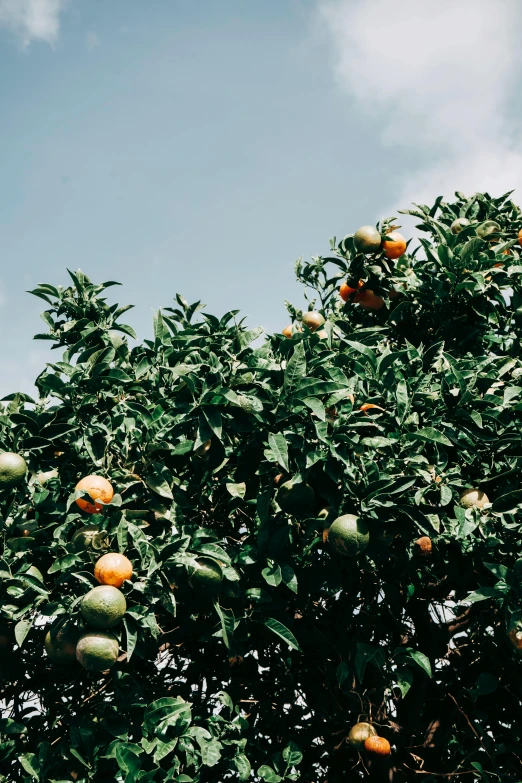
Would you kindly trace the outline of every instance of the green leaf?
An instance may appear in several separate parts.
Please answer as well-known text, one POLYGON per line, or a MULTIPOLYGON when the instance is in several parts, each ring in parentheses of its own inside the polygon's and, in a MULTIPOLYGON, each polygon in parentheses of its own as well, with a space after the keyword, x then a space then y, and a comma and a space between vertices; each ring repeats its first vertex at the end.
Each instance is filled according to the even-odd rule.
POLYGON ((410 433, 410 437, 421 440, 440 444, 451 447, 453 445, 449 439, 440 431, 430 427, 421 429, 414 433, 410 433))
POLYGON ((201 760, 204 765, 210 767, 215 766, 219 761, 221 757, 221 743, 214 739, 208 740, 202 739, 199 743, 201 751, 201 760))
POLYGON ((291 591, 297 594, 298 590, 298 585, 297 578, 295 572, 293 568, 287 564, 281 565, 281 570, 282 580, 291 591))
POLYGON ((25 753, 18 757, 19 761, 26 772, 34 778, 39 781, 40 779, 40 766, 37 758, 34 753, 25 753))
POLYGON ((412 671, 407 667, 400 667, 397 671, 396 675, 397 681, 397 685, 401 693, 402 698, 404 698, 412 686, 414 677, 412 671))
POLYGON ((508 513, 516 510, 522 503, 522 490, 515 490, 499 497, 494 500, 492 504, 491 510, 496 513, 508 513))
POLYGON ((127 660, 130 660, 131 657, 136 645, 138 637, 138 630, 134 621, 129 617, 123 617, 123 623, 125 628, 126 634, 126 644, 127 660))
POLYGON ((233 763, 235 767, 238 774, 240 780, 244 781, 250 779, 251 770, 251 766, 249 761, 247 757, 244 753, 238 753, 233 759, 233 763))
POLYGON ((282 575, 280 565, 273 561, 269 561, 269 565, 262 570, 262 575, 266 582, 270 585, 276 587, 281 583, 282 579, 282 575))
POLYGON ((403 422, 409 410, 409 403, 408 384, 402 379, 397 385, 395 392, 397 403, 397 410, 400 422, 403 422))
POLYGON ((288 643, 291 648, 301 652, 301 649, 295 637, 285 625, 273 618, 265 618, 264 625, 286 642, 288 643))
POLYGON ((362 683, 367 665, 371 664, 382 670, 384 663, 384 657, 383 652, 381 649, 369 644, 363 643, 357 643, 357 650, 355 660, 355 672, 359 683, 362 683))
POLYGON ((19 647, 22 647, 25 640, 32 626, 32 621, 28 620, 20 620, 16 625, 14 629, 15 638, 17 643, 19 647))
POLYGON ((210 406, 206 406, 202 408, 203 414, 210 428, 217 438, 221 440, 222 436, 222 419, 220 411, 218 408, 210 406))
POLYGON ((284 435, 281 433, 270 433, 268 437, 268 445, 276 460, 286 472, 290 471, 289 465, 288 448, 287 442, 284 435))
POLYGON ((173 496, 170 484, 172 478, 170 473, 167 468, 156 462, 151 468, 145 478, 146 483, 154 492, 163 497, 173 500, 173 496))
POLYGON ((325 421, 326 417, 326 413, 325 408, 322 402, 314 397, 308 397, 302 400, 302 401, 321 421, 325 421))
POLYGON ((460 252, 460 259, 463 266, 466 266, 481 250, 487 248, 484 240, 479 237, 474 237, 464 244, 460 252))
POLYGON ((233 610, 223 608, 220 606, 218 601, 214 601, 214 607, 218 615, 221 625, 221 635, 224 643, 227 648, 230 649, 235 627, 235 620, 233 610))
POLYGON ((507 586, 503 589, 496 587, 483 587, 469 594, 463 601, 463 603, 474 603, 489 599, 490 598, 503 598, 507 590, 507 586))
POLYGON ((291 393, 293 391, 300 379, 304 378, 306 374, 306 362, 304 342, 300 341, 295 346, 293 354, 287 364, 284 375, 284 388, 287 393, 291 393))
POLYGON ((414 662, 418 666, 431 678, 432 676, 432 671, 430 662, 428 657, 423 653, 417 650, 410 648, 402 648, 402 651, 408 659, 414 662))
POLYGON ((265 332, 264 327, 253 327, 255 328, 242 332, 238 332, 238 339, 241 349, 245 349, 247 347, 265 332))
POLYGON ((280 783, 283 779, 270 767, 266 765, 263 765, 257 769, 257 775, 266 783, 280 783))
POLYGON ((242 499, 245 497, 246 491, 246 485, 244 481, 240 483, 227 483, 226 486, 227 490, 232 497, 236 497, 242 499))
POLYGON ((302 762, 303 755, 299 747, 295 743, 291 742, 284 748, 282 753, 283 757, 289 767, 296 766, 302 762))

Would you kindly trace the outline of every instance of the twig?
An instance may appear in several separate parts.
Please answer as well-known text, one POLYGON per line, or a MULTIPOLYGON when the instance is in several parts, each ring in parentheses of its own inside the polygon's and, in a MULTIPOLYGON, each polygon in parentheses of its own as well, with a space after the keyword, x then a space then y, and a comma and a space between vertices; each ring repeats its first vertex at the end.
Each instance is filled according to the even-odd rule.
POLYGON ((82 705, 101 693, 108 685, 110 681, 110 680, 103 685, 103 686, 88 697, 87 698, 83 700, 82 705))
POLYGON ((476 770, 462 771, 458 771, 447 773, 439 773, 431 772, 423 770, 415 770, 404 763, 403 766, 412 771, 416 774, 421 774, 434 776, 441 777, 450 777, 458 775, 476 774, 476 770))
POLYGON ((452 700, 456 706, 459 711, 465 719, 472 731, 475 735, 479 742, 481 746, 494 765, 495 763, 487 749, 484 744, 479 734, 468 717, 461 708, 452 694, 448 692, 448 695, 452 700))

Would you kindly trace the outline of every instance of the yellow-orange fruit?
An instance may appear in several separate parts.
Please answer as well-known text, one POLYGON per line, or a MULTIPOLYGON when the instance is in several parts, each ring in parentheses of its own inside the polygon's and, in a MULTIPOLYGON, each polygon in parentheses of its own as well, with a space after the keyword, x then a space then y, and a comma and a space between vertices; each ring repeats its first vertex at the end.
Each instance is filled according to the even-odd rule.
POLYGON ((421 557, 430 557, 432 553, 433 549, 433 545, 431 539, 427 536, 422 536, 415 541, 415 550, 417 555, 421 557))
POLYGON ((133 572, 133 568, 129 559, 125 556, 119 553, 107 553, 100 558, 95 565, 94 574, 95 578, 100 584, 111 585, 119 588, 125 580, 130 579, 133 572))
POLYGON ((341 298, 346 302, 352 295, 356 293, 357 289, 360 289, 363 285, 363 281, 359 279, 358 283, 357 288, 353 288, 346 283, 344 283, 340 286, 339 293, 341 298))
POLYGON ((391 754, 391 746, 387 739, 377 736, 372 736, 367 737, 364 743, 364 747, 367 752, 379 756, 386 756, 391 754))
MULTIPOLYGON (((113 487, 107 479, 98 475, 90 475, 81 479, 76 486, 76 490, 82 490, 89 494, 94 501, 101 501, 105 504, 109 504, 114 495, 113 487)), ((75 503, 84 511, 91 514, 99 513, 103 509, 103 505, 96 502, 93 504, 82 498, 78 498, 75 503)))
POLYGON ((392 231, 387 234, 387 239, 384 240, 383 247, 385 254, 388 259, 396 259, 400 257, 405 253, 407 245, 405 238, 397 231, 392 231))

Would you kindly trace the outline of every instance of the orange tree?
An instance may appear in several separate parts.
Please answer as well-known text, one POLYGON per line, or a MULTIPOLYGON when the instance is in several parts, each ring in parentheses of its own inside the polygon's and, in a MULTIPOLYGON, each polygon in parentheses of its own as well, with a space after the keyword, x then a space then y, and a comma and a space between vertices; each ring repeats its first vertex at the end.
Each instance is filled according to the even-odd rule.
POLYGON ((49 305, 43 316, 57 359, 37 377, 38 400, 18 392, 7 397, 0 419, 0 499, 2 534, 0 625, 0 781, 34 781, 255 781, 438 780, 453 773, 487 781, 518 781, 522 764, 521 578, 522 434, 522 272, 518 235, 522 213, 508 198, 456 194, 455 200, 409 210, 420 222, 420 246, 406 251, 393 219, 332 242, 330 254, 296 266, 297 276, 310 291, 309 316, 287 304, 296 325, 254 347, 261 331, 236 322, 236 310, 218 319, 178 296, 176 305, 154 316, 154 339, 128 346, 135 333, 118 319, 128 308, 108 305, 103 292, 114 282, 96 285, 78 271, 70 288, 42 284, 33 292, 49 305))

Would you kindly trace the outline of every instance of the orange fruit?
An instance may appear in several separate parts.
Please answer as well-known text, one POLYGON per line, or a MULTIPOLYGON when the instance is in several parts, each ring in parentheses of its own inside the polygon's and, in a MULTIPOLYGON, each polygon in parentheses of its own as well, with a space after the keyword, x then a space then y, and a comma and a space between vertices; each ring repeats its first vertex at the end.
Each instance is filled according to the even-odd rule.
POLYGON ((362 309, 369 310, 380 310, 386 304, 383 298, 377 295, 371 289, 366 289, 356 293, 353 301, 360 304, 362 309))
POLYGON ((298 332, 302 331, 300 327, 297 325, 288 324, 282 331, 282 333, 285 337, 290 338, 293 336, 294 332, 298 332))
MULTIPOLYGON (((81 479, 75 487, 76 490, 82 490, 90 495, 95 502, 99 500, 106 504, 110 503, 114 495, 113 487, 107 479, 98 475, 90 475, 81 479)), ((77 498, 76 503, 84 512, 92 514, 98 513, 103 510, 103 505, 96 502, 93 504, 82 498, 77 498)))
POLYGON ((405 253, 407 245, 405 238, 397 231, 392 231, 387 234, 387 239, 384 240, 383 247, 385 255, 388 259, 396 259, 400 257, 405 253))
POLYGON ((107 553, 100 558, 95 564, 94 573, 95 578, 100 584, 111 585, 118 588, 127 580, 132 576, 133 570, 132 564, 127 557, 119 553, 107 553))
POLYGON ((386 756, 391 754, 391 746, 387 739, 374 735, 370 735, 364 742, 364 749, 368 752, 380 756, 386 756))
POLYGON ((415 541, 415 550, 417 555, 421 557, 429 557, 432 555, 433 545, 431 539, 427 536, 423 536, 415 541))
POLYGON ((315 311, 309 311, 304 313, 302 317, 302 323, 306 325, 311 331, 315 331, 324 325, 325 321, 324 317, 319 312, 315 311))
POLYGON ((357 289, 360 289, 364 284, 362 280, 359 280, 358 283, 357 288, 353 288, 346 283, 344 283, 340 286, 339 293, 341 298, 346 302, 352 295, 356 293, 357 289))
POLYGON ((349 744, 356 749, 360 750, 364 747, 364 743, 367 738, 371 736, 376 736, 376 730, 369 722, 358 722, 351 728, 347 738, 349 744))
POLYGON ((517 236, 518 237, 519 245, 521 245, 522 247, 522 229, 520 229, 517 236))

